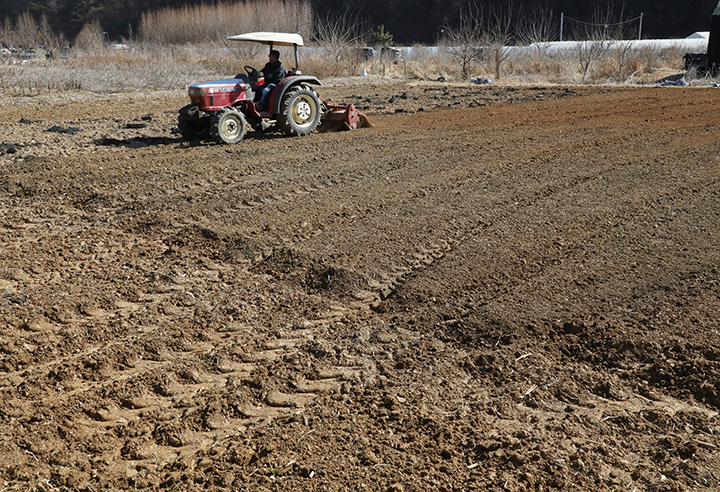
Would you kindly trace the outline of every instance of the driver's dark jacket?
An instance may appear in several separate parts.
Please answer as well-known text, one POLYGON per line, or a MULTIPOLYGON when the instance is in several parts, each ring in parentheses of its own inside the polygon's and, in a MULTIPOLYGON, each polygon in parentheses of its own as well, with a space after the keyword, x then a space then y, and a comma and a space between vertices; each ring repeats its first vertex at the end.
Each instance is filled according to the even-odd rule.
POLYGON ((272 84, 270 83, 276 84, 286 77, 286 71, 284 67, 280 61, 276 61, 278 62, 272 63, 268 62, 264 67, 262 71, 265 81, 264 80, 265 85, 272 84))

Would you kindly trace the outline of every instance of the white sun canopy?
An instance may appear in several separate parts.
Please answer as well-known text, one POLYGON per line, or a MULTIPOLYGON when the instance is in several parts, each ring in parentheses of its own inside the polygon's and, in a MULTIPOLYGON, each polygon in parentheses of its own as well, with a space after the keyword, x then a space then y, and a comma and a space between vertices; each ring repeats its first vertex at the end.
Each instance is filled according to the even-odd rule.
POLYGON ((238 35, 230 36, 225 39, 230 40, 254 42, 268 45, 289 46, 304 46, 302 36, 298 34, 288 33, 264 32, 255 32, 238 35))

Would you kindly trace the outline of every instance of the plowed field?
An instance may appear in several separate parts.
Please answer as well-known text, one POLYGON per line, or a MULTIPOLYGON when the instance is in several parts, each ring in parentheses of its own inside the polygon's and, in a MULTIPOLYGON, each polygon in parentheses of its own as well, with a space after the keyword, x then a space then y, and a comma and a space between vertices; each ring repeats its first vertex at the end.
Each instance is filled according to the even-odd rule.
POLYGON ((319 88, 323 97, 359 104, 376 126, 352 132, 315 134, 300 138, 250 131, 241 144, 187 143, 174 130, 177 112, 187 97, 173 93, 2 100, 0 119, 0 490, 366 491, 680 491, 720 489, 720 93, 717 89, 458 86, 424 82, 410 85, 364 84, 319 88))

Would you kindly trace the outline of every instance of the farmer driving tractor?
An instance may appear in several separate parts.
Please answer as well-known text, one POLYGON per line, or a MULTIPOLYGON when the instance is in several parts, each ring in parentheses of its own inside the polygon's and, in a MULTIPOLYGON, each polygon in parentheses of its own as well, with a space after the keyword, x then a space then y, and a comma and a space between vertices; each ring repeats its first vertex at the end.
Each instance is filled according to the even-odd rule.
POLYGON ((258 105, 260 111, 266 111, 270 94, 277 84, 285 78, 287 73, 285 68, 279 60, 280 54, 278 50, 271 50, 269 56, 269 62, 263 67, 262 72, 264 79, 264 84, 261 86, 262 90, 262 95, 258 105))

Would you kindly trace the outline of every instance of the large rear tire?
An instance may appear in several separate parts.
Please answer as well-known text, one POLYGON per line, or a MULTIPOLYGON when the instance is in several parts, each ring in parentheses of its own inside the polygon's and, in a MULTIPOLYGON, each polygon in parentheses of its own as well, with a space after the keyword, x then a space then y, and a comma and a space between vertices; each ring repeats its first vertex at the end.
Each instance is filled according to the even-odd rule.
POLYGON ((187 119, 179 116, 178 121, 178 129, 183 137, 188 140, 202 140, 207 139, 210 135, 211 122, 209 118, 205 118, 198 120, 187 119))
POLYGON ((219 143, 223 143, 234 144, 240 142, 245 136, 247 126, 247 122, 243 114, 234 108, 226 108, 215 117, 212 127, 212 132, 214 140, 219 143))
POLYGON ((277 122, 286 135, 293 135, 300 136, 307 135, 315 131, 320 122, 322 115, 322 108, 318 94, 310 88, 305 86, 296 86, 289 89, 283 96, 280 107, 280 114, 277 115, 277 122))

